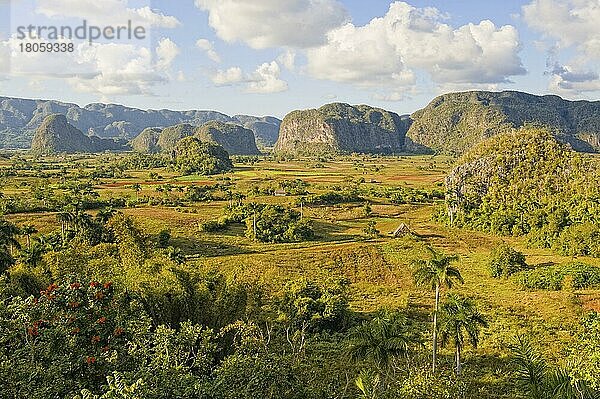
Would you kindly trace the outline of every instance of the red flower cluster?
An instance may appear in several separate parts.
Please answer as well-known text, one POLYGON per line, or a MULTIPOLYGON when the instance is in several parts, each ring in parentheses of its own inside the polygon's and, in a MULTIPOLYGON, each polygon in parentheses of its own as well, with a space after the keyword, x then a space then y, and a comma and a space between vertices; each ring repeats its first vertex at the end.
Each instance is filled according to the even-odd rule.
POLYGON ((47 322, 43 320, 39 320, 34 322, 32 327, 28 327, 27 330, 27 334, 31 336, 38 336, 39 334, 39 328, 44 327, 47 323, 47 322))
POLYGON ((40 291, 40 294, 45 296, 49 299, 51 300, 56 298, 56 296, 53 292, 58 288, 58 285, 56 284, 52 284, 48 286, 46 290, 44 290, 40 291))
POLYGON ((96 321, 100 324, 102 324, 106 323, 107 319, 107 318, 103 316, 101 317, 96 321))
POLYGON ((91 341, 92 343, 96 343, 100 342, 101 339, 100 336, 96 335, 94 336, 92 336, 91 341))
POLYGON ((104 283, 103 287, 104 289, 108 289, 112 286, 112 282, 107 282, 105 283, 104 283))
POLYGON ((100 283, 95 281, 90 282, 90 287, 95 288, 99 287, 100 285, 100 283))
POLYGON ((96 358, 94 357, 86 357, 86 363, 88 364, 92 364, 96 362, 96 358))
POLYGON ((70 286, 71 289, 77 289, 81 288, 81 284, 77 282, 73 282, 75 283, 71 283, 70 286))
POLYGON ((124 329, 123 329, 119 327, 118 327, 114 330, 114 334, 115 336, 119 336, 122 335, 124 333, 124 329))

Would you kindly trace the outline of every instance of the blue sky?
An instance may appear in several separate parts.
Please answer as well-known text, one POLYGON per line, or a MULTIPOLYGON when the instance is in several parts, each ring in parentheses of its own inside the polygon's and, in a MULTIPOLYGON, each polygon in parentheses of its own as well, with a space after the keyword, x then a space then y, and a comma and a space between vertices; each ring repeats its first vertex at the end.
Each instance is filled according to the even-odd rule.
MULTIPOLYGON (((154 0, 14 0, 0 2, 0 51, 5 51, 4 65, 0 64, 0 95, 57 99, 83 105, 92 102, 114 102, 142 108, 212 109, 231 114, 239 113, 282 116, 294 109, 320 106, 328 102, 368 103, 401 113, 409 113, 425 105, 435 96, 448 91, 479 89, 490 90, 520 90, 538 94, 557 94, 570 99, 597 99, 600 92, 600 28, 600 3, 596 0, 437 0, 398 2, 386 0, 154 0), (19 25, 78 25, 83 19, 100 27, 121 25, 129 20, 148 29, 148 40, 134 41, 99 40, 92 46, 74 39, 75 52, 66 54, 23 54, 18 47, 23 41, 14 36, 19 25)), ((26 38, 25 42, 47 42, 46 38, 26 38)))

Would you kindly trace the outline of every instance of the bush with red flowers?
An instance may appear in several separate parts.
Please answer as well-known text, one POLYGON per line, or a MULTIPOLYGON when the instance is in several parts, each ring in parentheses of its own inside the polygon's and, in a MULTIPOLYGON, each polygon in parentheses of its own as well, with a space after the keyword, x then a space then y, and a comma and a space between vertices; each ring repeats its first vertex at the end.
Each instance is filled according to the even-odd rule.
MULTIPOLYGON (((145 325, 141 330, 147 330, 149 323, 143 320, 129 304, 117 296, 111 283, 92 282, 88 284, 78 281, 69 281, 60 284, 54 283, 40 292, 39 298, 31 298, 27 299, 15 298, 7 305, 0 304, 0 331, 10 331, 10 334, 0 334, 0 358, 23 359, 22 368, 14 367, 9 371, 16 377, 16 391, 25 392, 32 386, 54 386, 60 393, 61 385, 88 386, 93 387, 105 380, 106 373, 124 367, 131 361, 127 343, 131 337, 132 322, 145 325), (26 331, 20 335, 18 331, 26 331)), ((55 397, 47 392, 37 392, 27 397, 55 397)))

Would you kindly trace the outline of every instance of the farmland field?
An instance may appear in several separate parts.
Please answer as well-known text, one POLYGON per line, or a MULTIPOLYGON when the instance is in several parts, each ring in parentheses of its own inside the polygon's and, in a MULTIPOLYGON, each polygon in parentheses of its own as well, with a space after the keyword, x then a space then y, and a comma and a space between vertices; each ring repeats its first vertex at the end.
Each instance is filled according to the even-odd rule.
MULTIPOLYGON (((383 309, 403 312, 413 319, 428 324, 434 304, 434 297, 429 289, 415 286, 412 268, 416 260, 428 257, 428 248, 458 256, 457 264, 465 283, 453 287, 452 292, 474 299, 489 325, 481 331, 478 348, 466 347, 463 362, 470 394, 476 391, 480 397, 513 397, 508 347, 517 336, 534 337, 535 342, 543 342, 539 349, 550 362, 559 362, 580 332, 580 321, 589 310, 600 310, 600 289, 576 289, 567 283, 561 290, 526 290, 516 278, 499 279, 489 276, 490 253, 503 242, 524 254, 528 265, 566 264, 574 257, 558 256, 555 251, 530 247, 524 238, 499 236, 466 228, 452 227, 434 220, 434 214, 445 207, 443 198, 444 178, 452 168, 454 159, 440 156, 345 157, 288 161, 267 157, 237 158, 232 172, 211 176, 181 175, 167 167, 131 169, 116 166, 129 154, 51 157, 35 160, 13 156, 0 164, 6 175, 1 181, 6 219, 18 226, 31 225, 40 236, 61 230, 59 212, 35 208, 28 212, 15 210, 15 203, 24 199, 58 197, 69 190, 67 183, 82 186, 96 201, 124 214, 153 242, 168 231, 168 248, 180 254, 187 270, 202 274, 218 273, 229 281, 259 287, 268 298, 283 298, 291 281, 345 281, 350 312, 355 322, 372 317, 383 309), (230 223, 216 231, 206 231, 204 225, 220 218, 234 203, 238 206, 255 203, 277 205, 296 211, 313 225, 314 235, 311 239, 285 243, 260 242, 249 235, 252 223, 230 223), (355 199, 330 204, 313 203, 308 199, 325 193, 351 191, 357 194, 355 199), (211 197, 191 200, 188 194, 195 186, 210 190, 211 197), (302 194, 282 190, 289 181, 302 182, 302 194), (396 237, 393 233, 401 225, 406 227, 396 237), (51 191, 46 197, 38 194, 51 191)), ((324 351, 325 362, 340 375, 353 380, 357 372, 339 364, 324 351)), ((453 349, 441 349, 441 368, 452 371, 453 349)), ((599 259, 579 256, 576 261, 600 267, 599 259)), ((87 275, 91 278, 107 278, 101 268, 87 275)), ((47 253, 37 266, 43 268, 52 263, 47 253)), ((92 206, 87 212, 95 217, 100 210, 92 206)), ((18 237, 22 247, 26 246, 26 235, 18 237)), ((318 339, 314 338, 314 350, 318 351, 318 339)), ((343 383, 331 381, 340 390, 343 383)))

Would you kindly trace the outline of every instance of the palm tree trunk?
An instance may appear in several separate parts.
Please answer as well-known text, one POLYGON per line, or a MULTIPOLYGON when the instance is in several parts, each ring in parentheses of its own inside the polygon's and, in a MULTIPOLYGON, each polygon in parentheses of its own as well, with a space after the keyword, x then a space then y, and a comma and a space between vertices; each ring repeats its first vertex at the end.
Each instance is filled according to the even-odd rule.
POLYGON ((437 318, 439 305, 440 293, 440 289, 439 284, 436 285, 435 300, 435 306, 433 318, 433 345, 432 370, 434 374, 436 370, 437 356, 437 318))
POLYGON ((456 374, 459 375, 460 375, 462 370, 461 363, 461 350, 460 345, 457 344, 456 347, 456 374))

